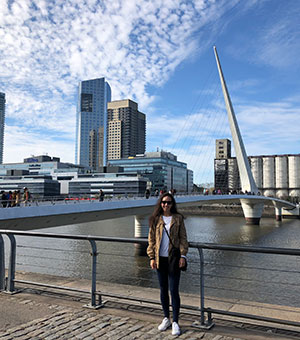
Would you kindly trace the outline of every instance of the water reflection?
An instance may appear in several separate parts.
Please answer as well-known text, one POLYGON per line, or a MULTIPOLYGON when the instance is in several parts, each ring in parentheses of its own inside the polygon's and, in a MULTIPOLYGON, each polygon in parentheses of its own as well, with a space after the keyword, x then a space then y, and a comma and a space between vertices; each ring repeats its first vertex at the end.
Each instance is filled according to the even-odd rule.
POLYGON ((262 222, 260 226, 246 225, 244 218, 218 217, 204 217, 200 218, 195 216, 186 218, 186 223, 188 230, 189 240, 197 242, 222 243, 225 244, 254 244, 265 235, 273 232, 276 225, 275 221, 268 219, 262 222))

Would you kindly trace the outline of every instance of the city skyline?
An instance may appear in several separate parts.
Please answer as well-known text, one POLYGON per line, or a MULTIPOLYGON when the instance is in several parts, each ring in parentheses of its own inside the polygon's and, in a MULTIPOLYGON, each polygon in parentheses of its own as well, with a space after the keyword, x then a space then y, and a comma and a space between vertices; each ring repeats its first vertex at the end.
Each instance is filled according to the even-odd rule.
MULTIPOLYGON (((217 46, 223 69, 248 155, 265 154, 297 153, 300 145, 298 127, 295 123, 299 115, 299 86, 297 75, 299 68, 298 54, 300 45, 298 26, 299 3, 289 0, 282 2, 272 0, 266 1, 249 0, 244 2, 236 1, 183 1, 176 3, 170 1, 134 2, 117 1, 113 3, 92 1, 19 1, 0 2, 0 72, 0 91, 6 94, 6 117, 4 162, 18 162, 32 154, 48 153, 60 157, 64 161, 74 162, 77 86, 79 81, 104 77, 112 87, 112 100, 130 98, 138 103, 142 112, 147 112, 147 151, 153 151, 158 147, 174 153, 195 172, 195 182, 204 182, 196 176, 198 159, 209 151, 214 158, 214 140, 218 138, 230 138, 229 128, 216 125, 216 119, 225 126, 226 114, 213 53, 212 46, 217 46), (199 131, 208 137, 213 129, 218 131, 213 136, 200 140, 199 131)), ((210 158, 204 163, 213 170, 213 163, 210 158)))

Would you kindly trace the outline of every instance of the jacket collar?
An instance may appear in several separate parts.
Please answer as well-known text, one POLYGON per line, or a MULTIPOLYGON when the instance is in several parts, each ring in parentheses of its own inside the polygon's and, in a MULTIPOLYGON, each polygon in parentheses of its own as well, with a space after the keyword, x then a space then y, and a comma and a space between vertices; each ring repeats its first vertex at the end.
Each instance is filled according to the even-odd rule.
MULTIPOLYGON (((178 215, 177 214, 173 214, 172 217, 170 228, 173 226, 178 219, 178 215)), ((164 223, 163 219, 163 215, 161 215, 159 219, 159 220, 158 224, 162 226, 164 223)))

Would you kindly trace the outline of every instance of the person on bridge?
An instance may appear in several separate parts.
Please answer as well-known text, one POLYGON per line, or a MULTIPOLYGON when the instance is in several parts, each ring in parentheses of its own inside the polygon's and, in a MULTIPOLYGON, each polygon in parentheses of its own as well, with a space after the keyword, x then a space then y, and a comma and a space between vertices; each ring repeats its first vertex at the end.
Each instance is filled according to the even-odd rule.
POLYGON ((104 193, 102 189, 100 189, 99 194, 99 201, 104 201, 104 193))
POLYGON ((25 206, 27 206, 30 200, 30 193, 27 187, 24 187, 23 199, 24 205, 25 206))
POLYGON ((177 211, 175 199, 172 194, 166 193, 159 198, 154 210, 149 220, 149 229, 147 253, 150 259, 150 267, 157 270, 158 278, 160 286, 160 295, 164 318, 162 322, 157 328, 161 331, 166 331, 171 325, 169 313, 169 285, 172 301, 173 320, 172 327, 172 335, 180 335, 181 333, 178 322, 180 306, 179 285, 181 269, 186 268, 186 255, 188 251, 188 244, 185 226, 183 216, 177 211), (179 262, 173 271, 169 264, 168 257, 173 247, 179 248, 180 254, 179 262))

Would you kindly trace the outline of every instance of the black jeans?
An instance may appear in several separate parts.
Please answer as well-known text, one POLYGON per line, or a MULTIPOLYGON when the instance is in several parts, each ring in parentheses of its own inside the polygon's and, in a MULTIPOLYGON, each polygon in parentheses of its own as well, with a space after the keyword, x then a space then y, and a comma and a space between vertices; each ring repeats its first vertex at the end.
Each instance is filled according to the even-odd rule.
POLYGON ((169 318, 169 294, 168 289, 170 288, 171 297, 172 303, 173 318, 173 322, 178 322, 179 313, 180 305, 179 286, 180 278, 180 270, 173 274, 169 273, 168 268, 168 257, 159 257, 159 269, 157 269, 159 283, 160 285, 160 297, 163 310, 165 317, 169 318))

